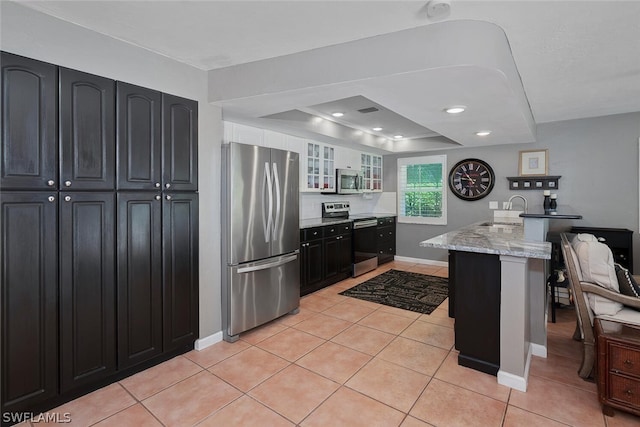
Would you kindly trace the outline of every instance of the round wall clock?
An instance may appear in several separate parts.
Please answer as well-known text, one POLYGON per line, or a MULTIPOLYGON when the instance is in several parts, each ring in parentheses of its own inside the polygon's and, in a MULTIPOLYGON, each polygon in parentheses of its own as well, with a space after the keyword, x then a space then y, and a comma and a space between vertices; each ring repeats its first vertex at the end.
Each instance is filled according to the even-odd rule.
POLYGON ((458 198, 469 201, 482 199, 492 191, 495 181, 495 175, 493 170, 487 162, 477 159, 471 158, 462 160, 455 165, 450 171, 449 176, 449 186, 451 190, 458 198))

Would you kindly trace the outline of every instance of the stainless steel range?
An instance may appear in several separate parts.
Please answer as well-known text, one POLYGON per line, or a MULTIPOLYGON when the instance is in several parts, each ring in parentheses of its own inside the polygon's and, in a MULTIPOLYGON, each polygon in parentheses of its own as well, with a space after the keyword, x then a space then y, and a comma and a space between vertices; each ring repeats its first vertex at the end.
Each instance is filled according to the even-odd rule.
POLYGON ((373 270, 378 267, 377 248, 377 220, 374 216, 361 214, 357 215, 349 215, 350 207, 349 202, 324 202, 322 205, 322 218, 348 218, 353 220, 352 273, 352 277, 356 277, 369 271, 373 270))

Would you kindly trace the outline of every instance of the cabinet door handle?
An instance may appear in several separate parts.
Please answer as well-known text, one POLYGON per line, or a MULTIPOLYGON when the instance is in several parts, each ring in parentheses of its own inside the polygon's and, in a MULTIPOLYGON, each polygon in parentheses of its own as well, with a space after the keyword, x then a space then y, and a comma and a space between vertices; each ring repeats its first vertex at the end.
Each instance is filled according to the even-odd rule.
POLYGON ((64 197, 64 200, 67 202, 71 201, 71 196, 68 195, 64 197))
POLYGON ((156 188, 160 188, 161 187, 161 183, 160 182, 156 182, 155 185, 156 188))
POLYGON ((155 200, 159 200, 157 201, 161 200, 161 196, 160 195, 156 195, 155 198, 155 200))
POLYGON ((53 187, 55 185, 55 181, 53 180, 49 180, 48 179, 47 184, 49 187, 53 187))
POLYGON ((70 187, 72 184, 72 182, 68 180, 64 182, 64 184, 66 187, 70 187))
POLYGON ((171 184, 170 183, 166 183, 165 186, 165 188, 169 189, 171 186, 171 184))
POLYGON ((626 395, 630 397, 633 396, 633 391, 631 389, 627 389, 625 392, 626 395))
POLYGON ((166 198, 166 200, 172 200, 172 196, 171 195, 167 195, 166 198))
POLYGON ((53 202, 55 201, 55 197, 53 196, 48 196, 48 200, 49 202, 53 202))
POLYGON ((624 361, 624 365, 627 367, 631 367, 633 366, 633 362, 630 360, 628 359, 624 361))

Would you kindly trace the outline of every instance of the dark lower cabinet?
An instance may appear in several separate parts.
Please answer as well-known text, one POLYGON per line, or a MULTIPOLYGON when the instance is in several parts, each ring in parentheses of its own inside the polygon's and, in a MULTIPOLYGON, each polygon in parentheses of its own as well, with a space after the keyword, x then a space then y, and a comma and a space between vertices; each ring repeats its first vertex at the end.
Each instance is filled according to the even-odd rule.
POLYGON ((324 245, 322 237, 322 228, 301 230, 300 261, 300 280, 301 286, 300 295, 305 295, 317 289, 321 285, 323 280, 324 260, 324 245), (316 233, 315 237, 312 232, 316 233))
POLYGON ((198 195, 194 193, 165 193, 162 210, 163 221, 162 225, 163 251, 163 345, 164 352, 193 345, 198 336, 198 195))
POLYGON ((98 381, 114 373, 116 368, 115 291, 115 193, 61 192, 59 224, 60 242, 60 390, 64 392, 98 381))
POLYGON ((2 92, 1 107, 2 129, 0 185, 4 189, 45 190, 49 188, 56 189, 58 184, 58 167, 57 102, 58 68, 54 65, 3 52, 1 52, 1 84, 2 92))
POLYGON ((394 258, 396 251, 396 224, 395 217, 386 217, 382 218, 378 218, 377 233, 378 264, 379 265, 395 260, 394 258))
POLYGON ((305 295, 345 279, 351 275, 352 263, 352 222, 334 225, 301 229, 300 263, 301 287, 301 296, 305 295))
POLYGON ((2 412, 22 412, 57 395, 58 391, 58 266, 57 229, 58 207, 57 192, 4 192, 0 200, 1 210, 1 230, 3 238, 1 272, 2 282, 0 302, 2 315, 1 354, 2 370, 0 396, 2 403, 2 412))
MULTIPOLYGON (((501 290, 501 269, 499 255, 477 253, 458 251, 449 251, 449 262, 453 261, 454 275, 449 277, 455 291, 455 347, 459 352, 458 361, 460 365, 472 368, 495 376, 500 366, 500 312, 501 290)), ((450 275, 453 270, 450 264, 450 275)))
POLYGON ((162 338, 162 220, 161 211, 162 205, 160 193, 149 192, 119 193, 117 199, 118 212, 117 239, 118 248, 117 252, 118 290, 117 304, 118 312, 117 324, 118 362, 118 369, 130 367, 161 354, 163 350, 162 338))

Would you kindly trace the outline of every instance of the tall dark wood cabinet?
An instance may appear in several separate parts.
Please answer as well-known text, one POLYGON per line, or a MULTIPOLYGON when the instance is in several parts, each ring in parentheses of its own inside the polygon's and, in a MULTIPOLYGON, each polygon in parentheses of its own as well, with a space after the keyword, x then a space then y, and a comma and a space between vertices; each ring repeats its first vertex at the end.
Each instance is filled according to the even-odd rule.
POLYGON ((115 306, 115 204, 113 192, 61 192, 59 224, 60 241, 60 376, 62 393, 95 382, 115 372, 116 363, 115 306))
POLYGON ((119 190, 157 190, 161 188, 162 172, 162 135, 162 94, 157 91, 121 82, 117 82, 117 186, 119 190))
POLYGON ((1 112, 2 132, 0 176, 2 227, 0 303, 0 397, 2 413, 35 412, 46 410, 193 348, 198 335, 198 285, 197 102, 105 78, 2 52, 1 112))
POLYGON ((192 344, 198 335, 198 195, 194 193, 165 193, 162 210, 163 218, 162 230, 163 244, 163 314, 164 350, 168 351, 192 344))
POLYGON ((58 68, 53 65, 2 52, 1 56, 2 72, 1 82, 2 92, 1 114, 2 130, 0 186, 3 190, 14 189, 24 189, 28 190, 58 188, 58 168, 57 155, 58 147, 57 124, 57 82, 58 68))
POLYGON ((60 189, 69 190, 115 190, 115 81, 105 78, 60 67, 59 74, 59 112, 60 156, 60 189))
POLYGON ((58 395, 58 295, 57 290, 58 276, 57 217, 58 202, 56 192, 3 192, 0 200, 2 236, 1 267, 2 293, 0 299, 2 326, 0 347, 1 351, 2 386, 0 392, 3 412, 21 412, 58 395))
POLYGON ((117 305, 118 309, 118 365, 120 369, 132 366, 161 354, 163 350, 162 339, 162 235, 161 196, 159 192, 135 192, 133 193, 119 193, 117 197, 118 221, 117 227, 118 291, 117 305))

